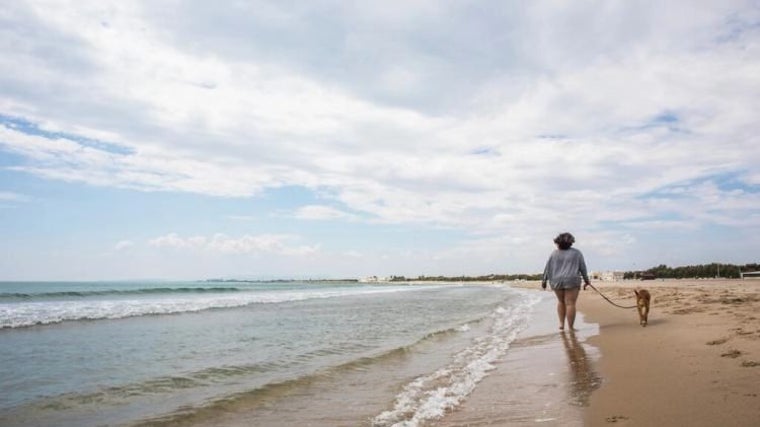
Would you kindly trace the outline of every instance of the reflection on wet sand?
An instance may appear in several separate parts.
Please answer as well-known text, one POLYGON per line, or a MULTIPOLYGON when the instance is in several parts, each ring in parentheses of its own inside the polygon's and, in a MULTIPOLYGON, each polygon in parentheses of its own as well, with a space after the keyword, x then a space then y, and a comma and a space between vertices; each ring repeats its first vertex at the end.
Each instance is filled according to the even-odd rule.
MULTIPOLYGON (((495 363, 495 369, 483 379, 464 403, 448 413, 441 419, 424 425, 440 427, 507 426, 545 426, 584 427, 583 417, 589 403, 592 391, 600 384, 599 376, 593 369, 599 355, 596 348, 585 340, 598 334, 597 324, 586 323, 582 315, 576 321, 574 336, 558 332, 555 315, 535 316, 528 327, 512 345, 503 359, 495 363)), ((552 295, 545 299, 537 309, 537 313, 552 313, 557 303, 552 295)))
POLYGON ((583 346, 578 340, 574 331, 560 333, 567 355, 570 368, 570 403, 579 406, 588 406, 591 393, 600 386, 600 379, 592 368, 592 363, 583 346))

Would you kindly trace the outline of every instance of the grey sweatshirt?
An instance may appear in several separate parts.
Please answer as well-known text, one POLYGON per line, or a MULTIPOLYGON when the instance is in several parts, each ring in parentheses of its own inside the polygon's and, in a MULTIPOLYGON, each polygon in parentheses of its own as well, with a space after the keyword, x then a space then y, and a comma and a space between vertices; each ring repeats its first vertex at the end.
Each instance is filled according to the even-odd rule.
POLYGON ((553 252, 547 261, 543 275, 542 284, 548 281, 552 289, 569 289, 581 286, 581 277, 585 283, 590 283, 583 255, 580 251, 574 248, 570 248, 565 250, 558 249, 553 252))

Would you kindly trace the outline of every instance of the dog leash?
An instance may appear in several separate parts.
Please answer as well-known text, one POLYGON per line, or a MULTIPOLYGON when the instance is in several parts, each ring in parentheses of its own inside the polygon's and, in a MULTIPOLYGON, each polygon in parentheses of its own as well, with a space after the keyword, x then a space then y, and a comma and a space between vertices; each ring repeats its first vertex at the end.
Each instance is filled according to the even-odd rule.
POLYGON ((636 305, 630 306, 622 306, 618 304, 617 304, 611 300, 591 284, 587 284, 598 293, 606 300, 611 304, 615 306, 620 308, 627 309, 636 308, 637 306, 636 305))

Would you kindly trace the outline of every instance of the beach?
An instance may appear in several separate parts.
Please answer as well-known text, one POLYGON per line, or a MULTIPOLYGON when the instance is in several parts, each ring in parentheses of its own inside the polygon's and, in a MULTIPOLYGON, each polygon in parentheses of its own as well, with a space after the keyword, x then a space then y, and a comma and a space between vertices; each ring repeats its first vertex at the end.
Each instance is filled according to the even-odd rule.
POLYGON ((535 282, 358 286, 353 284, 206 283, 61 283, 23 284, 24 294, 5 283, 0 354, 0 377, 13 391, 0 398, 0 425, 52 425, 241 426, 245 425, 384 426, 755 426, 760 419, 760 324, 758 312, 760 281, 745 280, 595 282, 596 288, 621 306, 635 305, 633 288, 648 288, 653 298, 648 327, 640 327, 636 310, 613 307, 591 288, 581 293, 575 331, 558 331, 554 295, 535 282))
MULTIPOLYGON (((610 299, 623 306, 635 305, 634 289, 647 288, 653 296, 648 327, 640 326, 636 309, 623 309, 612 306, 591 288, 581 293, 578 305, 580 312, 578 330, 574 333, 555 331, 546 341, 554 346, 530 346, 530 360, 523 366, 532 366, 530 375, 537 379, 550 374, 547 370, 547 361, 553 360, 552 372, 565 363, 565 375, 570 374, 571 381, 557 379, 555 388, 577 396, 564 399, 544 390, 523 389, 523 401, 540 400, 556 407, 552 415, 520 420, 509 419, 509 411, 515 408, 503 394, 514 379, 515 359, 519 359, 520 346, 516 344, 515 349, 497 369, 465 403, 441 422, 447 426, 502 425, 509 426, 537 425, 632 426, 757 426, 760 422, 760 281, 754 280, 675 280, 596 282, 595 286, 610 299), (561 342, 579 343, 583 356, 561 346, 561 342)), ((545 308, 545 318, 555 322, 555 312, 545 308)), ((537 283, 526 283, 521 286, 539 288, 537 283)))
POLYGON ((597 369, 603 377, 602 386, 592 394, 585 416, 585 425, 668 426, 754 426, 760 423, 760 280, 674 280, 663 281, 622 282, 612 285, 597 282, 597 288, 615 301, 628 305, 635 304, 632 289, 636 287, 649 289, 653 298, 649 326, 639 327, 636 310, 625 310, 613 307, 592 290, 584 292, 579 306, 588 321, 599 323, 600 334, 588 340, 602 353, 597 369))
POLYGON ((557 330, 554 297, 548 292, 535 291, 543 298, 528 326, 514 343, 504 357, 494 364, 495 369, 483 379, 463 403, 440 419, 425 425, 441 427, 494 426, 555 426, 580 427, 584 425, 584 413, 592 393, 601 383, 601 377, 596 370, 596 362, 600 356, 597 348, 587 343, 588 338, 598 335, 598 326, 585 322, 582 315, 577 319, 575 333, 562 333, 557 330))

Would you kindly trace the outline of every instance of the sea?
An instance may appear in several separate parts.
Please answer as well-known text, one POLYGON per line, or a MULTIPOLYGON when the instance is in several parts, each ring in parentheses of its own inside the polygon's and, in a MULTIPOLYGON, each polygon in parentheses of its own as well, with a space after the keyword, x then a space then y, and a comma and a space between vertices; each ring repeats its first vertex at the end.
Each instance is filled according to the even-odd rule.
POLYGON ((541 368, 552 372, 520 374, 541 352, 510 362, 524 348, 552 347, 561 360, 562 341, 555 328, 552 294, 518 288, 509 283, 368 283, 321 281, 204 281, 170 282, 136 281, 130 282, 0 282, 0 426, 406 426, 437 425, 466 404, 482 382, 499 366, 501 378, 517 396, 529 386, 551 391, 544 399, 554 400, 558 409, 547 417, 546 403, 501 407, 498 417, 513 409, 513 419, 529 424, 568 425, 567 406, 579 406, 572 360, 541 368), (568 387, 569 393, 553 392, 558 387, 568 387))

